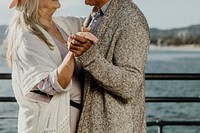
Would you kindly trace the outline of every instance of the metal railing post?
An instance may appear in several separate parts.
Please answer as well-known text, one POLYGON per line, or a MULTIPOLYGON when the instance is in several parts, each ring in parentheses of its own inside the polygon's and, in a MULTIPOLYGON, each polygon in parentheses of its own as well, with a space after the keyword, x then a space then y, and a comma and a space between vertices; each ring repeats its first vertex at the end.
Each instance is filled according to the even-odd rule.
POLYGON ((161 126, 158 126, 158 133, 163 133, 163 126, 159 125, 161 126))

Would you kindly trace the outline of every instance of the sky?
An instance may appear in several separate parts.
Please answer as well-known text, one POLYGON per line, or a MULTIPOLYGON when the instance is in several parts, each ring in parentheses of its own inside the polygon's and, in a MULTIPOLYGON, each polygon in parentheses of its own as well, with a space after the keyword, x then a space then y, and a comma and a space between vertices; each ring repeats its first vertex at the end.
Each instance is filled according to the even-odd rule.
MULTIPOLYGON (((192 25, 200 24, 200 0, 134 0, 135 2, 145 15, 150 27, 152 28, 165 29, 170 29, 184 27, 192 25)), ((87 16, 91 9, 91 7, 84 4, 84 0, 60 0, 62 7, 56 11, 55 15, 60 15, 65 16, 69 15, 76 16, 87 16)), ((14 9, 9 9, 8 7, 12 0, 0 0, 0 25, 7 24, 8 24, 11 17, 14 11, 14 9)))

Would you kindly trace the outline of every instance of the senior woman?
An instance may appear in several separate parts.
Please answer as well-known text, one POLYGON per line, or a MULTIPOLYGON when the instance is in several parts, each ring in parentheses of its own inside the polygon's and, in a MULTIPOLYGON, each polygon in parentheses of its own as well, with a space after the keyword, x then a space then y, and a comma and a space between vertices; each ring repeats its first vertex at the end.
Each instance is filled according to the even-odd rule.
POLYGON ((60 5, 59 0, 13 0, 9 8, 17 7, 9 25, 7 37, 5 41, 5 45, 8 63, 12 68, 12 83, 15 96, 19 105, 18 130, 19 133, 70 133, 68 132, 74 133, 76 129, 79 120, 80 110, 70 106, 70 99, 76 103, 81 103, 81 71, 80 66, 74 57, 82 54, 90 48, 97 40, 91 33, 86 33, 78 34, 86 37, 81 40, 83 45, 72 53, 68 51, 66 39, 67 40, 70 35, 77 33, 81 30, 83 19, 72 17, 62 17, 52 18, 53 14, 60 5))

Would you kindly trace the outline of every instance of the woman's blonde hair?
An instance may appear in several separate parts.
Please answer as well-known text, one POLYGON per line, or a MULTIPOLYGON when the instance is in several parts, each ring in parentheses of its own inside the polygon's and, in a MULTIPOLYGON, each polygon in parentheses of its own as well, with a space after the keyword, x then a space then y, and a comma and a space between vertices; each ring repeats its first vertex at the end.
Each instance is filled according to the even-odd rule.
POLYGON ((44 28, 45 30, 45 26, 40 23, 39 18, 40 18, 39 13, 39 0, 22 0, 22 1, 16 8, 16 10, 12 18, 11 19, 7 32, 7 36, 4 42, 4 44, 3 46, 6 51, 6 59, 9 67, 12 67, 12 64, 14 59, 16 55, 16 52, 20 44, 19 40, 21 37, 22 36, 18 33, 23 33, 18 31, 24 30, 24 31, 28 30, 31 33, 35 35, 46 43, 51 50, 53 47, 53 45, 49 43, 48 39, 47 39, 37 26, 38 25, 44 28))

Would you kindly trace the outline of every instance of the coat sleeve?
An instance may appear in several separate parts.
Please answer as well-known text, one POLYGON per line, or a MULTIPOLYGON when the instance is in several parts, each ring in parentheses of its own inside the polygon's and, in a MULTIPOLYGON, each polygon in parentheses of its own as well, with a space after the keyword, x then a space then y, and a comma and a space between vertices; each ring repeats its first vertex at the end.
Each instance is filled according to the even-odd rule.
MULTIPOLYGON (((126 21, 121 27, 120 34, 115 46, 113 58, 113 62, 109 63, 100 53, 98 49, 95 45, 85 53, 82 56, 78 57, 84 69, 90 73, 101 87, 112 94, 117 96, 125 100, 133 99, 138 89, 140 89, 144 82, 144 71, 145 65, 147 58, 148 49, 150 41, 149 38, 149 32, 147 24, 137 22, 132 18, 126 21)), ((102 44, 97 44, 100 45, 102 44)))

